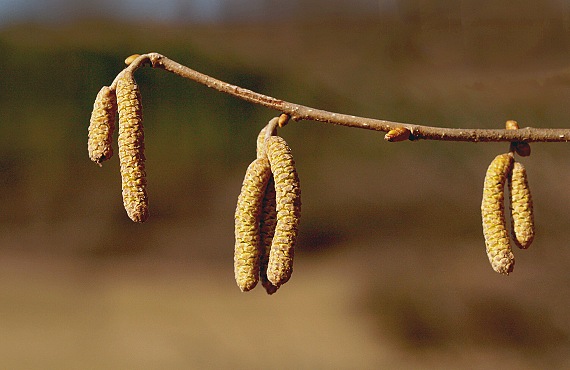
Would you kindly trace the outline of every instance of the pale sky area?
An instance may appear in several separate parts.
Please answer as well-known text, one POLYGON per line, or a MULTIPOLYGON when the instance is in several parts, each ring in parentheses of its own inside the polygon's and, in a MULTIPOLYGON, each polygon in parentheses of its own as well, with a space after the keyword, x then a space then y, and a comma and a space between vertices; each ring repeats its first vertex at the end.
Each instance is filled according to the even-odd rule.
POLYGON ((401 12, 424 12, 440 14, 447 13, 470 17, 485 14, 485 16, 509 16, 513 14, 522 14, 526 17, 549 17, 555 14, 570 13, 570 0, 485 0, 439 0, 435 1, 411 0, 0 0, 0 27, 23 22, 57 23, 88 18, 122 19, 136 21, 146 20, 159 22, 190 23, 199 23, 257 21, 286 21, 292 18, 302 18, 317 19, 331 16, 352 17, 397 14, 401 12))
POLYGON ((24 21, 57 22, 88 17, 103 17, 126 18, 134 20, 139 20, 207 22, 212 22, 232 20, 255 20, 264 17, 290 14, 294 9, 297 14, 303 11, 304 4, 311 3, 313 8, 324 14, 338 14, 355 15, 385 12, 393 8, 397 0, 353 0, 349 1, 319 0, 312 1, 302 0, 290 0, 286 1, 274 0, 162 0, 94 0, 90 1, 64 0, 0 0, 0 26, 24 21))

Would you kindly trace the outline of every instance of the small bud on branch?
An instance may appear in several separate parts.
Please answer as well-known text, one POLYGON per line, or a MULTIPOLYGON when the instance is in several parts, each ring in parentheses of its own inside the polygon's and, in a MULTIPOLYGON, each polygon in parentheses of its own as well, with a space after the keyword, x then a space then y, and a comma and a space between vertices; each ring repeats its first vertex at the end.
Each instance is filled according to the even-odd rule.
POLYGON ((410 137, 410 132, 411 131, 406 128, 402 127, 398 127, 389 131, 385 136, 384 139, 389 142, 398 142, 408 140, 410 137))

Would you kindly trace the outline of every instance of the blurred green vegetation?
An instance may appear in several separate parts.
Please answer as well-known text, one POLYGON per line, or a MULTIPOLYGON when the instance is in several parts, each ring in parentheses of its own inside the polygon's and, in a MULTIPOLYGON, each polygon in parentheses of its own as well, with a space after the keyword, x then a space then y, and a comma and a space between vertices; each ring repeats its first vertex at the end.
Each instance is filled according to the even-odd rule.
MULTIPOLYGON (((570 116, 565 107, 569 92, 566 43, 570 40, 563 17, 525 23, 475 17, 466 23, 457 17, 457 9, 419 16, 405 7, 400 18, 298 22, 290 24, 246 24, 182 27, 149 23, 133 24, 87 21, 56 27, 22 24, 0 30, 1 71, 0 80, 0 181, 4 189, 0 201, 0 220, 6 229, 70 225, 78 221, 93 225, 93 234, 59 248, 66 253, 85 251, 114 255, 118 250, 130 253, 168 248, 155 242, 166 224, 224 221, 223 227, 231 228, 231 208, 245 169, 253 157, 254 139, 258 131, 274 113, 158 70, 142 68, 136 76, 142 91, 146 132, 146 149, 152 221, 140 229, 128 223, 121 207, 117 157, 98 168, 87 160, 85 144, 90 111, 98 89, 110 83, 123 66, 125 56, 155 50, 214 77, 263 93, 310 106, 357 115, 438 126, 459 127, 501 127, 506 119, 517 119, 522 126, 564 127, 570 116)), ((376 225, 391 225, 392 233, 440 235, 439 225, 449 225, 448 237, 481 239, 476 210, 485 165, 504 145, 429 142, 385 144, 380 133, 300 122, 281 130, 294 150, 303 183, 304 201, 302 239, 307 240, 305 251, 321 251, 361 233, 375 235, 376 225)), ((566 153, 565 145, 536 144, 554 159, 566 153)), ((564 223, 552 216, 546 227, 558 228, 564 223)), ((228 253, 222 244, 211 253, 228 253)), ((30 242, 24 248, 44 248, 30 242)))
MULTIPOLYGON (((113 24, 93 21, 53 28, 35 25, 19 25, 0 31, 1 70, 0 115, 1 181, 5 188, 2 217, 4 225, 36 218, 59 219, 83 214, 71 195, 90 189, 117 193, 116 161, 110 161, 101 171, 85 162, 85 134, 93 99, 100 86, 110 83, 129 54, 156 50, 191 67, 221 79, 274 96, 329 110, 416 123, 454 127, 500 127, 503 121, 512 117, 525 124, 541 127, 561 127, 568 118, 564 102, 567 97, 567 73, 563 73, 566 33, 553 39, 559 28, 522 27, 522 39, 531 41, 523 49, 511 47, 512 39, 495 39, 492 47, 501 51, 484 52, 491 45, 465 44, 465 39, 476 39, 477 32, 437 18, 407 23, 408 28, 400 27, 396 20, 354 22, 338 26, 330 22, 277 25, 265 33, 269 25, 179 28, 151 24, 137 25, 113 24)), ((210 199, 203 196, 214 182, 240 174, 252 156, 252 138, 273 113, 168 74, 146 68, 136 74, 143 94, 152 207, 155 217, 186 217, 204 210, 205 203, 189 211, 188 204, 210 199)), ((481 150, 473 146, 443 143, 391 146, 379 144, 380 134, 301 123, 294 129, 285 129, 298 155, 332 161, 337 153, 350 153, 355 163, 368 161, 374 164, 415 157, 428 151, 439 161, 452 157, 450 165, 463 165, 481 150)), ((307 172, 320 171, 305 160, 299 166, 307 166, 307 172)), ((478 34, 492 33, 486 28, 478 34)))

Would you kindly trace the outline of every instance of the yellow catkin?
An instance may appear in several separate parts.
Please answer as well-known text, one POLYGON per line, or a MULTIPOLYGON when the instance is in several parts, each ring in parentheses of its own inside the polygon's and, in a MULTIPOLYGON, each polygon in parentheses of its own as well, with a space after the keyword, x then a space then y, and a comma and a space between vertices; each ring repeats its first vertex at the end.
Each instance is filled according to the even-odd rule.
POLYGON ((119 115, 119 133, 118 142, 122 187, 123 203, 129 217, 136 222, 143 222, 149 217, 145 167, 144 144, 144 133, 142 115, 142 103, 139 89, 131 72, 123 71, 117 80, 117 100, 119 115))
POLYGON ((504 203, 505 183, 510 172, 514 160, 511 153, 497 155, 488 168, 486 174, 484 182, 483 198, 481 207, 483 231, 485 239, 487 254, 493 269, 499 273, 507 275, 513 270, 515 261, 511 248, 505 221, 504 203))
POLYGON ((242 291, 249 291, 255 287, 259 279, 260 259, 260 220, 262 207, 262 203, 271 172, 269 162, 267 158, 257 158, 249 165, 244 178, 240 194, 238 198, 235 215, 235 240, 234 263, 235 280, 242 291))
POLYGON ((260 221, 260 240, 261 244, 260 253, 260 280, 267 293, 271 295, 277 291, 279 288, 270 282, 267 276, 267 271, 272 242, 275 232, 277 220, 275 184, 274 186, 273 176, 271 176, 267 185, 265 195, 262 204, 262 209, 260 221))
POLYGON ((98 93, 95 100, 88 131, 88 151, 90 159, 100 165, 104 161, 112 157, 113 153, 112 142, 112 138, 115 128, 115 122, 117 111, 117 103, 115 91, 108 86, 104 86, 98 93))
POLYGON ((525 249, 529 247, 534 238, 534 228, 533 205, 525 168, 521 163, 515 162, 509 180, 511 218, 512 226, 512 236, 515 243, 519 248, 525 249))
MULTIPOLYGON (((277 291, 278 287, 272 284, 267 277, 267 270, 272 241, 274 236, 277 218, 275 192, 275 188, 273 179, 273 175, 271 175, 268 182, 262 204, 262 208, 260 220, 260 254, 259 258, 260 264, 260 269, 259 274, 260 280, 267 293, 271 295, 277 291)), ((272 127, 271 123, 278 118, 273 118, 268 125, 263 128, 259 133, 257 139, 257 158, 267 158, 265 147, 265 141, 267 137, 267 130, 272 127)), ((271 135, 276 135, 276 129, 273 124, 273 130, 271 135)))
POLYGON ((301 205, 299 179, 295 168, 295 164, 290 149, 284 140, 278 136, 271 136, 266 142, 266 152, 270 163, 275 185, 277 220, 268 263, 267 275, 269 282, 278 287, 288 281, 292 274, 295 243, 297 239, 301 205))

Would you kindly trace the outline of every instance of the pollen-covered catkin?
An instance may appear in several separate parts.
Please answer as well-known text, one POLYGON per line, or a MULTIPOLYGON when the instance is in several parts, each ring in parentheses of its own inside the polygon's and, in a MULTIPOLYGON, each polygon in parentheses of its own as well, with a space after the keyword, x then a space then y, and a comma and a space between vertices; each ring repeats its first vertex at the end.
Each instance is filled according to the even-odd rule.
POLYGON ((238 198, 235 215, 235 240, 234 263, 235 280, 242 291, 249 291, 255 287, 259 278, 260 253, 261 249, 260 242, 260 220, 262 208, 262 203, 271 172, 269 162, 267 158, 257 158, 249 165, 244 178, 240 194, 238 198))
POLYGON ((525 249, 529 247, 534 238, 534 228, 533 205, 525 168, 520 162, 515 162, 509 180, 509 188, 510 204, 512 227, 512 236, 515 243, 519 248, 525 249))
POLYGON ((481 208, 482 212, 482 222, 487 254, 493 269, 499 273, 507 275, 513 270, 515 260, 511 249, 509 237, 506 226, 504 207, 504 202, 505 184, 514 160, 512 153, 497 155, 488 168, 486 174, 484 182, 483 197, 481 208))
MULTIPOLYGON (((273 179, 273 175, 271 175, 268 182, 262 204, 262 208, 260 220, 260 268, 259 275, 261 283, 267 293, 271 295, 277 291, 278 287, 272 284, 267 277, 267 270, 272 241, 274 236, 277 218, 276 205, 276 198, 275 187, 273 179)), ((257 158, 267 158, 265 147, 265 141, 267 137, 267 131, 273 126, 273 130, 269 135, 277 135, 275 122, 282 117, 271 119, 268 125, 263 128, 259 133, 257 139, 257 158)))
POLYGON ((88 131, 88 151, 90 159, 100 165, 104 161, 112 157, 113 153, 112 143, 112 139, 115 128, 115 122, 117 111, 117 98, 114 90, 107 86, 103 86, 98 93, 95 100, 88 131))
POLYGON ((268 279, 267 274, 267 270, 273 237, 274 237, 277 220, 276 201, 275 184, 274 186, 273 175, 269 179, 262 204, 262 209, 260 221, 260 240, 261 244, 260 253, 260 280, 267 293, 271 295, 277 291, 278 287, 272 284, 268 279))
POLYGON ((289 280, 292 273, 295 243, 297 239, 301 205, 299 180, 291 152, 284 139, 278 136, 272 136, 266 140, 266 152, 270 163, 275 185, 277 220, 268 263, 267 275, 269 282, 278 287, 289 280))
POLYGON ((145 167, 144 144, 144 132, 142 114, 142 103, 139 89, 131 72, 124 70, 117 80, 117 100, 119 115, 119 134, 118 141, 123 201, 125 209, 129 217, 136 222, 143 222, 149 217, 145 167))

